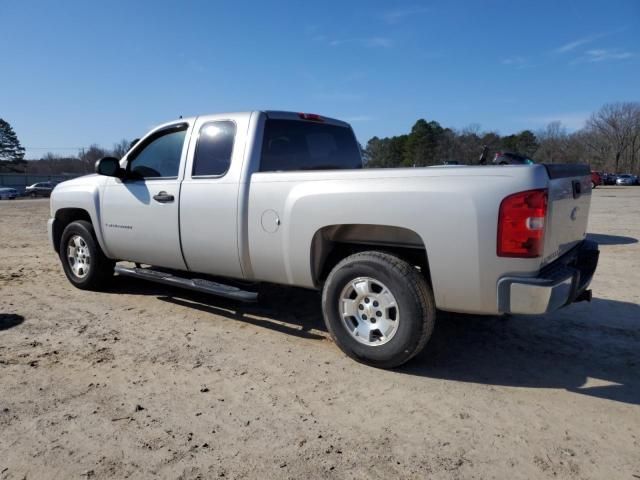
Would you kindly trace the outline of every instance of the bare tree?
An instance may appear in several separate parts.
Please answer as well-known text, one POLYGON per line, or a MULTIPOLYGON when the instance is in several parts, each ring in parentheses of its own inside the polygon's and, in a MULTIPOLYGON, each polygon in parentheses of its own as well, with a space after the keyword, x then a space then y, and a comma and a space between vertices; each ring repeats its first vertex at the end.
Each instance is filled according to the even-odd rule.
POLYGON ((88 173, 92 171, 96 161, 106 156, 107 156, 107 151, 96 144, 93 144, 86 150, 83 149, 79 156, 80 160, 81 160, 85 167, 85 173, 88 173))
POLYGON ((564 161, 568 163, 589 163, 594 170, 603 170, 605 163, 594 156, 592 151, 588 148, 588 141, 589 133, 583 129, 567 136, 564 153, 565 154, 564 161))
POLYGON ((630 158, 631 170, 635 170, 635 173, 640 173, 640 104, 636 104, 635 110, 633 114, 633 122, 632 133, 630 143, 630 158))
POLYGON ((542 130, 537 132, 536 136, 541 144, 535 154, 535 159, 541 162, 548 163, 556 163, 569 161, 567 153, 567 149, 569 137, 566 128, 558 120, 550 123, 542 130))
POLYGON ((482 151, 483 145, 480 136, 480 124, 472 124, 455 133, 454 152, 453 158, 464 164, 472 164, 477 162, 479 156, 482 151))
POLYGON ((113 156, 117 158, 121 158, 126 154, 129 149, 131 143, 129 140, 123 139, 121 141, 115 144, 114 145, 112 151, 113 156))
POLYGON ((636 162, 637 155, 640 144, 640 134, 639 130, 640 122, 640 103, 635 102, 605 104, 598 112, 594 113, 588 121, 585 129, 588 134, 587 141, 590 148, 597 157, 603 160, 605 165, 612 163, 615 172, 620 172, 621 160, 627 154, 629 161, 624 163, 631 169, 638 169, 636 162))

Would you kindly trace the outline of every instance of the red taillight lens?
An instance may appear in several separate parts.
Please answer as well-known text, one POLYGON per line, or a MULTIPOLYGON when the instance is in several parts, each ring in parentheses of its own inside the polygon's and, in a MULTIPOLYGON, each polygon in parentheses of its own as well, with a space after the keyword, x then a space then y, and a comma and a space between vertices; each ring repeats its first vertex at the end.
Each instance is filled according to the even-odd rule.
POLYGON ((324 118, 317 114, 309 113, 299 113, 298 116, 302 119, 312 121, 320 122, 324 122, 324 118))
POLYGON ((529 258, 542 256, 547 205, 547 189, 540 189, 521 192, 508 196, 501 202, 498 221, 497 255, 503 257, 514 257, 529 258))

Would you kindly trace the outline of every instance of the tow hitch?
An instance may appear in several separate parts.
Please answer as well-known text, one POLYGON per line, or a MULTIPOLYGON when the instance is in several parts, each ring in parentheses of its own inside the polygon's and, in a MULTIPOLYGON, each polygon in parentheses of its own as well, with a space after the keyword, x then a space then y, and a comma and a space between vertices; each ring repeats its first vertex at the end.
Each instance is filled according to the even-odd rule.
POLYGON ((578 295, 574 301, 574 302, 578 302, 585 301, 591 302, 592 298, 592 291, 591 289, 587 289, 582 292, 582 293, 578 295))

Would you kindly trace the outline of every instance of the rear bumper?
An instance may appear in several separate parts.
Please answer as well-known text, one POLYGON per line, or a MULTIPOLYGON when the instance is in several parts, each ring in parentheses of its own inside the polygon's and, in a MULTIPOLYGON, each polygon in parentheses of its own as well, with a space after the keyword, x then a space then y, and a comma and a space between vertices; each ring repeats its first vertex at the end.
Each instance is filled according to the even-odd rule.
POLYGON ((498 283, 498 307, 500 312, 505 313, 528 314, 542 314, 556 310, 573 302, 591 298, 584 294, 593 277, 597 266, 599 255, 598 244, 592 241, 585 240, 554 262, 544 267, 536 277, 505 277, 500 279, 498 283))

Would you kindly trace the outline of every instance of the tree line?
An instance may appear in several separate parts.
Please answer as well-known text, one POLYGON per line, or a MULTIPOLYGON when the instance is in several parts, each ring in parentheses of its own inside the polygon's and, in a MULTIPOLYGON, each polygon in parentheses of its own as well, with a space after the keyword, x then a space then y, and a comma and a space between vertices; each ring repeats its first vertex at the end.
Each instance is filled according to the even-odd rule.
MULTIPOLYGON (((49 152, 45 153, 39 160, 24 160, 24 149, 20 145, 21 155, 0 155, 0 173, 19 173, 39 175, 78 174, 84 174, 93 173, 96 161, 106 156, 112 156, 120 158, 126 153, 130 145, 130 141, 124 139, 114 144, 111 149, 104 148, 96 144, 92 145, 85 149, 81 149, 77 156, 59 155, 49 152)), ((14 148, 20 144, 15 136, 14 148)), ((2 126, 0 118, 0 133, 2 126)))
MULTIPOLYGON (((640 174, 640 102, 608 103, 591 115, 582 129, 571 133, 559 122, 550 123, 540 131, 524 130, 519 133, 503 136, 493 131, 483 132, 477 124, 461 130, 443 127, 436 121, 418 120, 408 134, 384 138, 372 137, 362 151, 366 167, 406 167, 438 165, 446 163, 477 164, 482 151, 486 146, 488 162, 496 152, 507 151, 527 156, 540 163, 588 163, 595 170, 619 173, 626 172, 640 174)), ((124 139, 107 149, 95 144, 81 150, 77 156, 62 156, 49 152, 37 160, 25 161, 25 150, 21 145, 16 134, 8 122, 0 118, 0 172, 42 174, 83 174, 92 172, 96 160, 105 156, 123 157, 131 143, 124 139)))
POLYGON ((536 132, 528 130, 505 136, 493 131, 482 132, 476 124, 461 130, 443 127, 437 121, 418 120, 408 134, 384 138, 374 137, 368 141, 363 151, 366 166, 371 168, 386 167, 406 167, 438 165, 446 163, 477 164, 483 149, 487 148, 489 163, 496 152, 511 152, 527 156, 540 163, 588 163, 595 170, 619 173, 627 172, 640 173, 640 102, 625 102, 607 104, 591 115, 582 129, 571 133, 559 122, 551 122, 543 129, 536 132))

